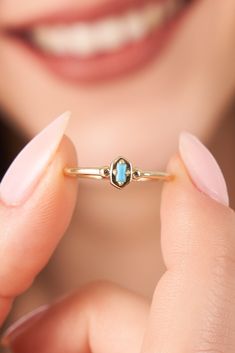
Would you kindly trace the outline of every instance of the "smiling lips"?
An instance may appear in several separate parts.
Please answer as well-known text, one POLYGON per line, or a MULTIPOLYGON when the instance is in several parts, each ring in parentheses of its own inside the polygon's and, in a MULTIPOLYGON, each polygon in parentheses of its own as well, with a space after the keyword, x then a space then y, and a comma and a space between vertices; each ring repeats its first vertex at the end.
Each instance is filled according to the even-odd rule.
POLYGON ((147 3, 141 8, 129 10, 117 16, 109 17, 91 22, 82 22, 66 24, 40 25, 33 29, 31 33, 31 37, 34 44, 42 50, 53 55, 64 55, 77 56, 81 58, 88 58, 98 54, 108 54, 114 51, 120 50, 124 47, 139 41, 148 36, 152 31, 156 30, 175 15, 179 8, 179 1, 171 0, 170 1, 154 2, 147 3))
POLYGON ((121 74, 138 67, 145 63, 148 59, 156 55, 157 50, 161 45, 164 40, 164 35, 167 31, 169 26, 181 11, 183 9, 186 2, 181 0, 162 0, 160 1, 144 1, 141 6, 130 7, 108 14, 85 20, 74 20, 71 15, 71 20, 67 17, 63 21, 63 17, 53 21, 44 20, 35 24, 31 25, 27 28, 14 33, 18 39, 29 47, 33 53, 55 72, 61 76, 76 81, 90 81, 103 79, 121 74))

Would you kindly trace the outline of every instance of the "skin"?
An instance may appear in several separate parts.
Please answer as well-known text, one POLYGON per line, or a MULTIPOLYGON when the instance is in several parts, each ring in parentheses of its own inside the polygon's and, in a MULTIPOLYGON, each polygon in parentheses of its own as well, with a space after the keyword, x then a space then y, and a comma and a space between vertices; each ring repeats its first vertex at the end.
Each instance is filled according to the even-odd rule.
MULTIPOLYGON (((92 284, 55 304, 37 320, 26 324, 20 335, 10 342, 15 352, 110 352, 172 352, 234 352, 235 339, 228 333, 235 328, 234 295, 234 239, 235 223, 233 211, 202 194, 193 186, 178 155, 172 156, 177 148, 178 133, 183 129, 191 131, 208 143, 224 132, 223 141, 230 141, 229 127, 223 121, 234 91, 235 79, 234 61, 235 13, 234 1, 205 0, 197 2, 163 54, 141 70, 116 80, 90 86, 71 85, 53 76, 37 63, 28 59, 21 51, 0 35, 0 105, 14 125, 30 138, 54 117, 69 108, 74 114, 67 133, 70 139, 64 138, 53 163, 28 203, 27 209, 15 209, 11 214, 0 205, 1 232, 9 231, 14 240, 17 233, 17 244, 31 248, 28 264, 20 276, 10 270, 21 263, 24 252, 6 241, 7 250, 1 258, 0 317, 3 324, 15 297, 30 287, 33 279, 46 264, 65 232, 66 236, 58 247, 48 270, 48 275, 53 274, 53 283, 45 290, 44 282, 39 279, 27 294, 29 305, 20 302, 15 317, 28 310, 50 300, 56 295, 72 290, 92 280, 106 278, 126 288, 105 282, 92 284), (80 165, 102 165, 122 153, 142 168, 165 169, 168 162, 168 169, 178 176, 177 181, 164 185, 162 199, 160 197, 161 185, 141 184, 120 193, 101 183, 79 181, 78 203, 76 199, 77 184, 73 179, 60 180, 55 172, 65 164, 76 165, 76 157, 80 165), (36 243, 31 243, 35 217, 39 220, 44 208, 52 211, 41 223, 36 243), (69 200, 65 213, 61 208, 64 199, 69 200), (120 141, 114 138, 118 132, 122 137, 122 145, 120 150, 120 141), (43 249, 43 257, 38 257, 38 249, 43 249), (118 228, 116 213, 121 212, 118 228), (119 120, 124 118, 125 132, 119 120), (122 338, 127 331, 131 333, 127 339, 122 338), (152 305, 148 299, 154 291, 152 305), (31 87, 44 87, 39 92, 31 87), (58 325, 63 317, 64 326, 58 325), (97 319, 102 314, 102 323, 97 319), (137 202, 141 192, 141 203, 137 202), (30 79, 25 80, 30 71, 30 79), (219 130, 221 124, 226 128, 219 130), (162 248, 159 243, 161 234, 162 248), (61 276, 62 270, 67 276, 61 276)), ((24 0, 20 9, 16 9, 14 0, 0 2, 0 27, 16 22, 27 11, 28 15, 63 5, 65 0, 35 2, 24 0)), ((221 143, 215 150, 222 160, 229 158, 221 143)), ((234 180, 234 170, 227 168, 227 175, 234 180)), ((95 4, 99 0, 86 0, 87 5, 95 4)))
MULTIPOLYGON (((235 286, 234 277, 234 244, 235 214, 232 209, 215 201, 208 196, 198 191, 192 183, 179 156, 175 154, 168 164, 168 170, 176 176, 175 181, 164 185, 161 206, 162 236, 162 250, 167 270, 162 277, 155 290, 151 307, 146 299, 134 293, 110 283, 101 282, 90 285, 79 291, 63 298, 42 312, 21 324, 21 328, 13 334, 9 332, 5 344, 10 344, 14 352, 108 352, 169 352, 234 352, 235 342, 233 331, 235 322, 234 299, 235 286)), ((70 142, 65 137, 48 171, 23 209, 17 207, 10 213, 2 204, 0 210, 4 231, 12 217, 14 226, 7 228, 9 240, 3 237, 1 243, 1 248, 8 246, 6 255, 2 256, 1 277, 1 322, 5 318, 15 296, 30 285, 32 280, 47 260, 63 233, 74 206, 77 187, 75 180, 61 177, 58 171, 66 161, 74 161, 75 154, 70 142), (14 268, 20 263, 24 263, 25 248, 29 249, 26 267, 22 269, 22 274, 16 278, 14 268), (62 214, 58 200, 65 199, 69 206, 62 214), (36 227, 37 235, 36 239, 30 235, 35 231, 35 218, 40 221, 40 227, 36 227), (14 241, 16 229, 20 246, 16 246, 14 241), (47 218, 44 215, 44 209, 50 210, 47 218), (28 226, 25 231, 26 222, 28 226)))

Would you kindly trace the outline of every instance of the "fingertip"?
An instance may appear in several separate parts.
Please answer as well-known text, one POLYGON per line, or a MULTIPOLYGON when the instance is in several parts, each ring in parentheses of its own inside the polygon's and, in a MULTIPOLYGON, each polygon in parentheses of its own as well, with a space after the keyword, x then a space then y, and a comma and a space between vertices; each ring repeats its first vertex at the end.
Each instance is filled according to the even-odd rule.
POLYGON ((0 184, 0 196, 1 202, 10 207, 17 207, 23 205, 30 197, 48 166, 51 163, 64 135, 70 116, 70 112, 66 112, 55 119, 29 141, 16 157, 6 172, 0 184))
MULTIPOLYGON (((216 241, 225 242, 224 234, 233 234, 235 221, 234 212, 223 202, 205 189, 200 188, 194 179, 192 174, 182 157, 180 151, 172 156, 167 165, 167 171, 175 176, 171 182, 164 184, 161 202, 160 214, 161 218, 161 238, 163 255, 167 268, 173 267, 177 264, 181 263, 182 258, 185 258, 186 254, 194 253, 193 245, 197 244, 198 247, 212 248, 212 246, 216 241)), ((204 175, 201 169, 202 178, 204 175)), ((200 159, 195 161, 199 163, 200 159)))
POLYGON ((174 194, 181 188, 186 189, 193 189, 195 188, 188 172, 188 171, 183 162, 179 152, 177 152, 171 156, 167 164, 167 165, 166 169, 169 174, 173 175, 173 177, 171 181, 164 184, 162 196, 162 204, 164 200, 169 198, 172 199, 174 194))
POLYGON ((183 176, 185 173, 187 176, 187 169, 186 169, 184 164, 180 156, 180 154, 181 153, 177 152, 171 156, 167 164, 167 172, 171 173, 172 174, 177 178, 179 176, 183 176))
POLYGON ((69 178, 64 175, 63 170, 66 165, 77 165, 77 156, 75 148, 71 141, 67 136, 63 136, 62 140, 52 160, 45 170, 38 184, 27 201, 19 207, 8 208, 4 206, 0 208, 1 214, 1 235, 0 250, 5 249, 1 258, 0 276, 1 280, 0 292, 0 296, 7 297, 14 297, 26 290, 40 270, 46 265, 50 257, 70 224, 76 204, 78 185, 77 179, 73 178, 69 178), (20 268, 20 276, 16 276, 15 269, 20 268))
POLYGON ((200 141, 198 137, 189 132, 183 131, 179 137, 179 149, 180 155, 187 169, 194 184, 199 190, 208 195, 208 196, 226 206, 229 206, 229 200, 228 191, 224 175, 218 163, 213 155, 209 149, 200 141))
MULTIPOLYGON (((222 171, 217 161, 209 149, 194 135, 186 131, 182 131, 179 136, 179 144, 178 151, 170 159, 167 165, 167 171, 175 176, 174 180, 176 183, 185 182, 185 187, 193 187, 195 191, 206 196, 212 200, 226 207, 229 208, 229 199, 228 188, 222 171)), ((164 189, 170 189, 167 185, 164 189)))

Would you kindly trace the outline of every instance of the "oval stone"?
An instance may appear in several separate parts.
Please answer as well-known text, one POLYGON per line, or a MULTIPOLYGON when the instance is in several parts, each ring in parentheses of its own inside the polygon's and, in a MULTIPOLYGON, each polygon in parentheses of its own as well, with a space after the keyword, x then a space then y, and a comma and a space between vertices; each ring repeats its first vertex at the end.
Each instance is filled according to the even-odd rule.
POLYGON ((111 184, 120 189, 127 185, 132 179, 132 166, 130 162, 126 159, 123 157, 119 157, 111 163, 110 170, 110 180, 111 184))

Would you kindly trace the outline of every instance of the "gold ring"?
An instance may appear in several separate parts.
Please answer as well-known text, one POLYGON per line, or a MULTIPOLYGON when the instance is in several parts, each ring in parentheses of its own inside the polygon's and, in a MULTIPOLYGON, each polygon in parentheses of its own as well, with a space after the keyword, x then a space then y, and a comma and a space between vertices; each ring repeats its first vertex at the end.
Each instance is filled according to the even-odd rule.
POLYGON ((133 167, 130 161, 123 157, 119 157, 112 162, 111 162, 110 166, 96 167, 68 167, 64 168, 64 174, 68 176, 85 178, 98 179, 109 179, 110 183, 114 186, 119 189, 123 188, 132 181, 141 181, 156 180, 169 181, 173 179, 173 175, 165 172, 153 171, 144 171, 133 167))

